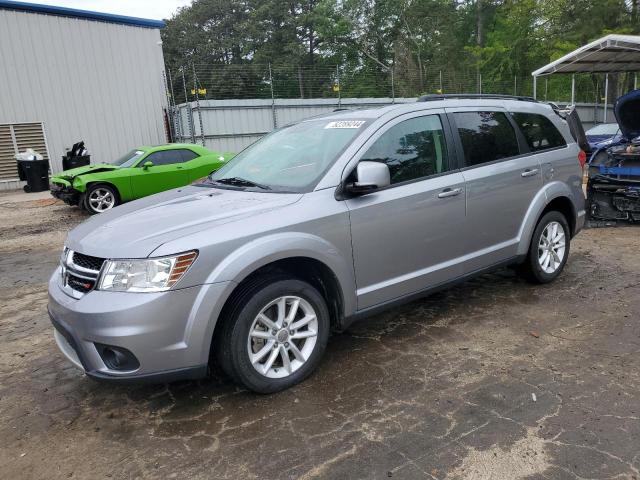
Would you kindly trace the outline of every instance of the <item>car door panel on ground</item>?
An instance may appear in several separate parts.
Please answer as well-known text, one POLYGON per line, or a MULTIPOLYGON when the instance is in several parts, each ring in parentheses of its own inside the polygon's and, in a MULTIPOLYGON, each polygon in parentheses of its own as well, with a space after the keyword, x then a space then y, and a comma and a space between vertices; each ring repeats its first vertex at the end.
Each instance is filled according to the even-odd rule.
POLYGON ((182 153, 182 150, 167 150, 152 153, 140 161, 131 177, 131 183, 133 195, 138 198, 154 194, 166 190, 183 186, 189 184, 189 175, 187 165, 183 163, 185 158, 182 153), (154 164, 147 168, 143 167, 146 162, 151 162, 154 164))
POLYGON ((520 132, 515 128, 506 111, 498 108, 485 108, 481 111, 454 108, 446 110, 457 138, 458 149, 462 156, 463 165, 462 174, 465 180, 466 202, 466 257, 462 266, 465 275, 515 257, 518 244, 518 233, 533 199, 543 185, 540 162, 536 155, 530 155, 520 132))
POLYGON ((355 271, 357 284, 358 309, 365 309, 424 289, 447 281, 461 274, 460 266, 455 259, 463 254, 465 211, 464 178, 458 170, 452 144, 448 144, 445 132, 448 128, 445 118, 435 114, 427 115, 423 112, 394 120, 368 142, 359 161, 376 161, 385 163, 390 167, 391 186, 376 192, 346 200, 350 216, 355 271))

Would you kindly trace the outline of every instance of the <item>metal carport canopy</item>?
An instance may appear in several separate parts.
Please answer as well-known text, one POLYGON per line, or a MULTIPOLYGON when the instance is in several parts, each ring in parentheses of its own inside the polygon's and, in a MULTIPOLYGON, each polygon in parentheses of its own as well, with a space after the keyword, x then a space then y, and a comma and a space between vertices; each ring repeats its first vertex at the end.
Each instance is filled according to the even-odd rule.
MULTIPOLYGON (((635 72, 640 71, 640 36, 610 34, 573 51, 537 70, 532 73, 534 84, 533 93, 536 98, 537 77, 559 73, 605 73, 635 72)), ((575 78, 572 82, 572 103, 575 103, 575 78)), ((608 76, 605 83, 605 90, 608 90, 608 76)))

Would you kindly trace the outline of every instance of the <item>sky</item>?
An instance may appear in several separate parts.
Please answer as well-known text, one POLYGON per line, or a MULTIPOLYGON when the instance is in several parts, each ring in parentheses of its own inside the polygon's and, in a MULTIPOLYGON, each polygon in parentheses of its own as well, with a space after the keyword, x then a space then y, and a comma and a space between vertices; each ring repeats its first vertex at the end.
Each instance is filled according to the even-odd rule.
POLYGON ((166 19, 171 17, 179 7, 190 4, 192 0, 24 0, 30 3, 45 4, 98 12, 116 14, 151 19, 166 19))

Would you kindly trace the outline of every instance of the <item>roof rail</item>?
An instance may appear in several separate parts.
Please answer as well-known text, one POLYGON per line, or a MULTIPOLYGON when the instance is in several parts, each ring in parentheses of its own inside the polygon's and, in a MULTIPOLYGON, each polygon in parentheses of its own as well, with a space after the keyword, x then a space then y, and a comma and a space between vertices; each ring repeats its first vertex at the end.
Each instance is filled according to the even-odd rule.
POLYGON ((428 94, 420 97, 416 100, 419 102, 435 101, 451 99, 494 99, 513 100, 533 102, 537 102, 537 100, 532 97, 495 94, 428 94))

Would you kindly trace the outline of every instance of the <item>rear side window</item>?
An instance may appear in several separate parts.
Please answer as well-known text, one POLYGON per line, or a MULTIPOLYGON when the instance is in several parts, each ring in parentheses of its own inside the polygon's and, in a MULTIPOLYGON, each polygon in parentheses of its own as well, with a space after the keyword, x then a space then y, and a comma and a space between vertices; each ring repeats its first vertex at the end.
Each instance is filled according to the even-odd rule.
POLYGON ((566 141, 562 135, 549 119, 542 115, 530 113, 513 112, 515 113, 510 113, 521 130, 531 151, 536 152, 566 146, 566 141))
POLYGON ((391 184, 395 184, 418 179, 447 171, 448 167, 446 144, 442 124, 438 115, 429 115, 406 120, 395 125, 381 135, 363 156, 360 161, 372 161, 383 162, 390 168, 391 184))
POLYGON ((191 150, 185 149, 181 150, 179 150, 180 154, 180 157, 183 163, 191 160, 199 156, 198 154, 191 150))
POLYGON ((473 166, 519 155, 519 148, 515 131, 505 114, 501 112, 487 112, 478 111, 474 112, 459 112, 453 114, 462 144, 466 167, 473 166))

